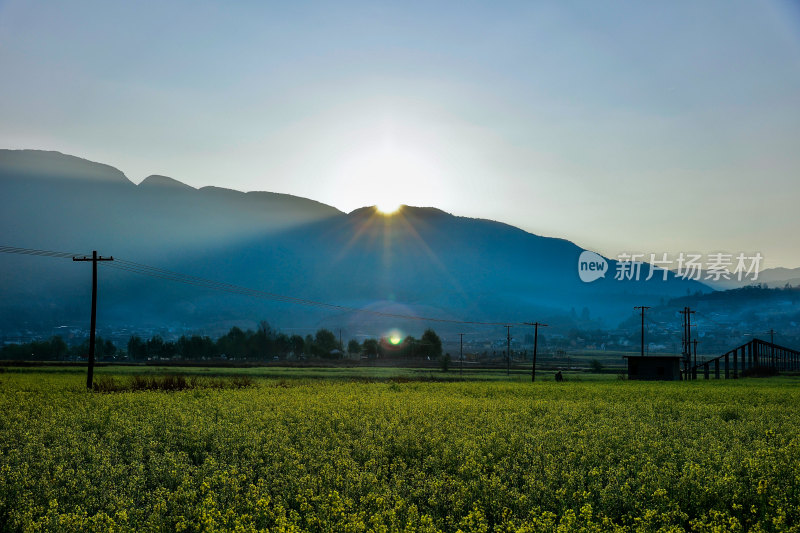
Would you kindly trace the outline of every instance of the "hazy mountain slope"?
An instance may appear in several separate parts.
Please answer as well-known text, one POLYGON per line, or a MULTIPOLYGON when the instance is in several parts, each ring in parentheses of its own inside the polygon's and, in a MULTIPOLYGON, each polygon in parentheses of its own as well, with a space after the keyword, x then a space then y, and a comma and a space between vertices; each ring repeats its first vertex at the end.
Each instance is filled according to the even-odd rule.
POLYGON ((343 214, 334 208, 311 200, 275 193, 247 193, 211 187, 196 190, 170 178, 153 175, 136 187, 118 169, 55 152, 0 150, 0 187, 4 198, 13 198, 0 213, 4 242, 21 243, 29 247, 62 248, 78 251, 97 249, 148 257, 161 257, 165 246, 196 247, 203 248, 262 233, 275 231, 343 214))
POLYGON ((716 290, 728 290, 741 288, 756 285, 765 285, 771 288, 783 288, 788 285, 792 287, 800 286, 800 268, 789 269, 789 268, 778 267, 759 270, 757 279, 753 280, 752 275, 744 276, 742 280, 737 280, 738 276, 731 275, 729 279, 720 278, 716 281, 710 280, 705 283, 716 290))
MULTIPOLYGON (((611 326, 629 313, 631 307, 706 289, 698 283, 679 280, 640 282, 616 282, 611 275, 586 285, 576 276, 580 247, 566 240, 537 236, 502 223, 454 216, 433 208, 407 208, 388 218, 367 207, 347 214, 313 200, 266 192, 244 193, 216 187, 193 188, 166 176, 150 176, 137 187, 116 169, 54 152, 0 151, 0 191, 9 201, 0 216, 0 244, 80 252, 97 249, 100 253, 279 294, 361 308, 366 307, 400 313, 488 321, 545 319, 583 306, 611 326)), ((181 328, 198 329, 238 321, 266 319, 282 327, 311 328, 320 324, 353 328, 385 327, 398 322, 340 310, 299 306, 233 295, 114 270, 112 265, 102 265, 100 311, 107 324, 171 324, 181 328)), ((0 317, 7 322, 84 320, 89 265, 56 260, 2 255, 0 267, 4 300, 0 307, 0 317)))
MULTIPOLYGON (((349 215, 220 248, 216 254, 200 255, 174 268, 217 279, 235 279, 237 283, 277 293, 351 306, 398 313, 486 321, 531 321, 567 314, 570 309, 587 307, 593 317, 613 326, 632 312, 632 307, 705 289, 701 284, 680 280, 640 282, 620 282, 612 279, 614 274, 590 284, 581 283, 577 275, 577 261, 582 249, 566 240, 539 237, 501 223, 457 217, 435 209, 406 207, 396 216, 384 217, 371 208, 360 209, 349 215)), ((283 305, 278 318, 280 325, 304 323, 312 317, 331 327, 370 327, 377 329, 395 326, 414 328, 413 322, 375 317, 363 314, 283 305)), ((239 302, 229 309, 222 303, 214 309, 231 316, 254 302, 239 302)), ((446 331, 466 327, 436 325, 446 331)))

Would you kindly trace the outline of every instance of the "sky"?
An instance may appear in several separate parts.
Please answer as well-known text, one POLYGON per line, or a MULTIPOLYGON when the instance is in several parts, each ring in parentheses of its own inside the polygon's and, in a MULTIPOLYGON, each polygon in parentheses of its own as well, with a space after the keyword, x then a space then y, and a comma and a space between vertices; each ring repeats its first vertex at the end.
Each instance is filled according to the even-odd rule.
POLYGON ((265 190, 312 198, 348 212, 362 206, 391 203, 437 207, 457 215, 500 220, 536 234, 564 238, 613 258, 621 253, 762 253, 765 266, 799 267, 800 191, 800 6, 789 0, 674 2, 557 1, 493 2, 392 2, 34 1, 0 0, 0 148, 55 150, 115 166, 137 183, 152 174, 166 175, 196 187, 212 185, 246 191, 265 190))

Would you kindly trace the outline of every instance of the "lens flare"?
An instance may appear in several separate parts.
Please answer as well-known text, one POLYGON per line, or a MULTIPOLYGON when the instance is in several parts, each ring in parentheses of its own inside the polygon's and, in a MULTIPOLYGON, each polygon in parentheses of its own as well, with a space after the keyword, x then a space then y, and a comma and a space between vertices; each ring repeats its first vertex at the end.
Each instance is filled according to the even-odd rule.
POLYGON ((386 334, 386 339, 389 344, 396 346, 402 343, 404 337, 402 332, 398 329, 393 329, 386 334))

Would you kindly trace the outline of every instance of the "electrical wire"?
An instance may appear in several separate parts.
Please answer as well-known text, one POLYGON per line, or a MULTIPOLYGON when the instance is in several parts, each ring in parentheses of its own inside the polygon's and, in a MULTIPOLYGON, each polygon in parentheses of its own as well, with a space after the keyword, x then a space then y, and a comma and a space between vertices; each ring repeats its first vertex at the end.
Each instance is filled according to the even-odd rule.
POLYGON ((22 255, 43 256, 59 258, 70 258, 84 254, 69 252, 62 252, 46 250, 24 248, 5 246, 0 246, 0 253, 18 254, 22 255))
MULTIPOLYGON (((335 304, 291 296, 283 295, 200 277, 189 275, 119 258, 113 260, 100 263, 104 267, 177 283, 251 297, 313 307, 330 309, 346 312, 354 312, 389 318, 413 320, 427 322, 490 326, 522 326, 526 324, 518 322, 496 322, 448 319, 379 311, 335 304)), ((0 246, 0 253, 4 253, 52 257, 59 258, 71 258, 86 254, 6 246, 0 246)))

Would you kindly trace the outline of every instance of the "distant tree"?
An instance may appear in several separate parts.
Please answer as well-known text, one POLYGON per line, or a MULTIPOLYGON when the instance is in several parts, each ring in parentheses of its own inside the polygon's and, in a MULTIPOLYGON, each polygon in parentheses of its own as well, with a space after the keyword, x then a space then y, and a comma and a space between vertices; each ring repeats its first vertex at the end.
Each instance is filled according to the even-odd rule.
POLYGON ((590 362, 590 368, 592 372, 596 373, 600 373, 604 370, 604 366, 600 361, 596 359, 592 359, 590 362))
POLYGON ((317 351, 317 355, 323 357, 331 357, 331 352, 339 348, 339 343, 334 334, 329 330, 322 328, 316 332, 314 340, 314 345, 317 351))
POLYGON ((361 346, 359 342, 355 339, 351 339, 348 343, 347 352, 350 354, 356 354, 360 352, 361 350, 361 346))
POLYGON ((177 342, 177 351, 180 356, 186 359, 198 359, 211 358, 219 355, 214 342, 209 336, 199 336, 195 335, 190 337, 182 336, 177 342))
POLYGON ((419 341, 410 335, 405 338, 401 344, 401 350, 399 356, 406 358, 414 358, 417 354, 419 345, 419 341))
POLYGON ((160 356, 163 357, 173 357, 178 355, 178 348, 176 342, 172 341, 164 342, 160 356))
POLYGON ((103 345, 103 355, 111 356, 116 354, 117 352, 117 347, 113 345, 115 344, 109 340, 107 340, 103 345))
POLYGON ((147 355, 147 348, 145 343, 140 337, 136 336, 131 336, 128 342, 127 347, 128 354, 129 358, 134 359, 146 359, 147 355))
POLYGON ((48 361, 63 359, 69 353, 68 347, 61 337, 56 336, 46 341, 35 341, 23 344, 15 344, 7 345, 2 348, 2 359, 13 360, 25 360, 48 361))
POLYGON ((299 335, 291 335, 290 341, 291 349, 295 357, 299 357, 304 354, 306 341, 299 335))
POLYGON ((365 339, 362 344, 362 349, 364 354, 371 358, 374 358, 378 356, 378 341, 375 339, 365 339))
POLYGON ((89 343, 88 338, 79 344, 76 344, 69 347, 68 354, 73 357, 79 357, 84 358, 88 357, 89 349, 89 343))
POLYGON ((431 329, 427 329, 423 334, 420 341, 421 348, 423 353, 419 355, 425 355, 429 357, 433 360, 440 358, 442 355, 442 342, 438 335, 431 329))
POLYGON ((157 334, 149 339, 146 343, 146 348, 147 356, 152 357, 161 357, 164 352, 164 339, 157 334))
POLYGON ((52 358, 56 360, 63 359, 67 355, 68 351, 68 346, 60 336, 55 336, 50 339, 50 353, 52 358))
POLYGON ((445 355, 440 356, 439 361, 440 365, 440 369, 444 372, 446 372, 449 370, 451 363, 451 355, 448 353, 443 354, 445 355))
POLYGON ((248 354, 247 345, 247 334, 238 327, 235 326, 230 329, 228 333, 217 340, 217 348, 220 354, 224 354, 231 359, 242 359, 248 354))
POLYGON ((262 320, 259 324, 257 330, 253 336, 251 349, 247 350, 257 359, 265 359, 271 356, 273 352, 278 351, 275 345, 275 334, 268 322, 262 320))
POLYGON ((288 335, 280 333, 275 335, 272 343, 273 347, 274 353, 281 358, 285 358, 292 349, 291 341, 288 335))
POLYGON ((111 340, 104 339, 99 336, 96 339, 95 352, 96 358, 112 357, 116 353, 117 349, 111 340))
POLYGON ((270 325, 267 320, 263 320, 258 323, 257 333, 264 335, 266 337, 273 337, 275 333, 272 329, 270 325))

